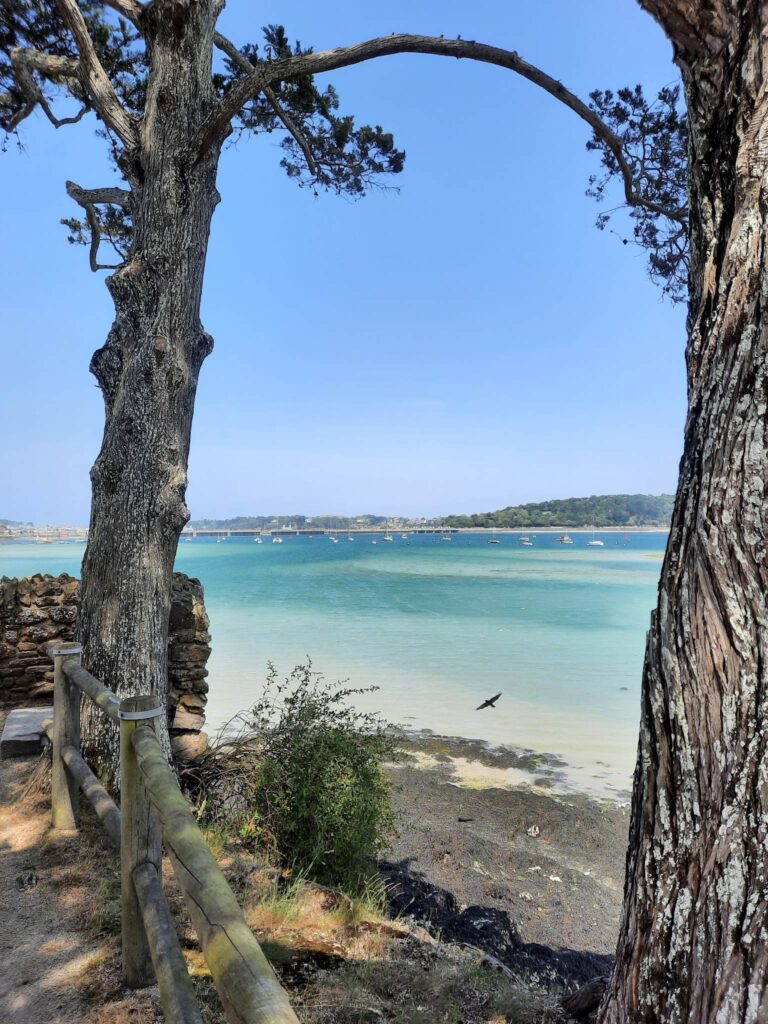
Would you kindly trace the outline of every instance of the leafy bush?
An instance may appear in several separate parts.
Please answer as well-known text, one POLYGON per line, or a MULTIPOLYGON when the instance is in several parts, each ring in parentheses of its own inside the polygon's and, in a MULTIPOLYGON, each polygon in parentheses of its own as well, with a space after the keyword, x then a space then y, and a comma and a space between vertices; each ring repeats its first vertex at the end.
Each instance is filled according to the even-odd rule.
POLYGON ((394 756, 394 737, 378 716, 355 710, 349 700, 377 688, 357 689, 327 681, 307 663, 296 667, 287 679, 281 681, 270 663, 264 692, 254 706, 227 726, 197 769, 198 801, 202 820, 220 834, 237 834, 246 845, 263 848, 280 866, 356 894, 364 889, 373 871, 375 858, 385 848, 393 826, 389 781, 382 762, 394 756))

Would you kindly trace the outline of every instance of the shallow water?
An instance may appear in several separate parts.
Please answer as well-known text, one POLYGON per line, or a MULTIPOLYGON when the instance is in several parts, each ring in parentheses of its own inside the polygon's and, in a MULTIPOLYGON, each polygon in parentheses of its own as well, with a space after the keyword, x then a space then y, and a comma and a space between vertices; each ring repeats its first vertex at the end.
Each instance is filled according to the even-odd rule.
MULTIPOLYGON (((591 534, 572 533, 573 546, 559 545, 554 534, 537 534, 532 548, 521 546, 515 535, 500 535, 500 545, 489 545, 487 536, 454 535, 450 544, 431 534, 372 545, 368 537, 332 544, 327 537, 292 538, 279 545, 232 538, 220 544, 210 537, 181 542, 176 567, 203 581, 213 637, 208 722, 214 729, 253 700, 270 659, 285 674, 309 654, 316 668, 332 678, 349 678, 354 686, 378 685, 381 689, 364 701, 405 726, 551 753, 567 761, 566 777, 580 789, 599 795, 614 795, 629 788, 636 747, 644 637, 655 598, 666 534, 597 534, 605 548, 587 548, 591 534), (475 712, 477 703, 502 690, 497 708, 475 712)), ((15 543, 0 544, 0 575, 27 575, 37 571, 78 574, 84 546, 71 544, 38 545, 15 543)))

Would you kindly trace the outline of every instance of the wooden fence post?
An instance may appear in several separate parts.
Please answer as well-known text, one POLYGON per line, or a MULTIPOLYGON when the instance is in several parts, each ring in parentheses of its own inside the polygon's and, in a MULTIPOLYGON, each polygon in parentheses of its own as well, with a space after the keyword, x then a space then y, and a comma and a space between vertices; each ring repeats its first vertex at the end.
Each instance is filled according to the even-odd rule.
POLYGON ((64 670, 65 664, 80 664, 82 647, 75 643, 59 643, 47 648, 54 661, 54 719, 52 743, 52 776, 51 799, 52 825, 54 829, 76 830, 78 821, 79 793, 78 784, 66 767, 61 755, 64 748, 70 746, 80 751, 80 690, 67 679, 64 670))
POLYGON ((132 988, 146 987, 154 983, 154 974, 149 946, 144 927, 141 909, 134 886, 134 868, 145 863, 152 864, 161 878, 162 846, 161 832, 138 766, 131 739, 133 732, 138 728, 155 728, 155 720, 165 712, 157 695, 125 697, 120 703, 119 711, 120 727, 121 851, 122 964, 125 984, 132 988))

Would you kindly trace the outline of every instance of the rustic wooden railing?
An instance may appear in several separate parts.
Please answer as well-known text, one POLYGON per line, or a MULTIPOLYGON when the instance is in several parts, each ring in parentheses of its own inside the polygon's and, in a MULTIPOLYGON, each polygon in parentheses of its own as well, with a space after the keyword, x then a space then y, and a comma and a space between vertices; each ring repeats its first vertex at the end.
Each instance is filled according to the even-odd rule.
POLYGON ((75 644, 60 644, 48 650, 54 661, 54 716, 44 724, 52 745, 52 827, 69 830, 77 828, 79 789, 89 799, 112 841, 120 848, 123 976, 128 987, 138 988, 157 983, 167 1024, 202 1024, 202 1019, 161 882, 162 851, 164 843, 228 1020, 237 1024, 299 1024, 286 995, 243 916, 242 911, 201 832, 156 735, 155 724, 164 711, 157 696, 131 697, 121 700, 81 666, 81 647, 75 644), (120 809, 80 754, 80 707, 82 694, 91 699, 102 712, 120 725, 120 809))

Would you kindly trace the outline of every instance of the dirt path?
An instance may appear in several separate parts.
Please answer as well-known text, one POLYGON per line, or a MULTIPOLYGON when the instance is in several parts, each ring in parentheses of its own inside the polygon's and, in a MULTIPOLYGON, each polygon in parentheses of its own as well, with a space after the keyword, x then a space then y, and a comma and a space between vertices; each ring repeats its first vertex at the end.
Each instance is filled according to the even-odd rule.
MULTIPOLYGON (((57 885, 58 847, 71 846, 73 839, 65 835, 53 836, 49 830, 49 806, 47 800, 29 797, 18 803, 38 762, 33 759, 0 760, 0 1020, 5 1024, 74 1024, 80 1020, 83 1004, 78 982, 96 950, 73 925, 73 918, 77 910, 76 901, 69 899, 65 886, 57 885)), ((0 730, 4 716, 0 713, 0 730)))

